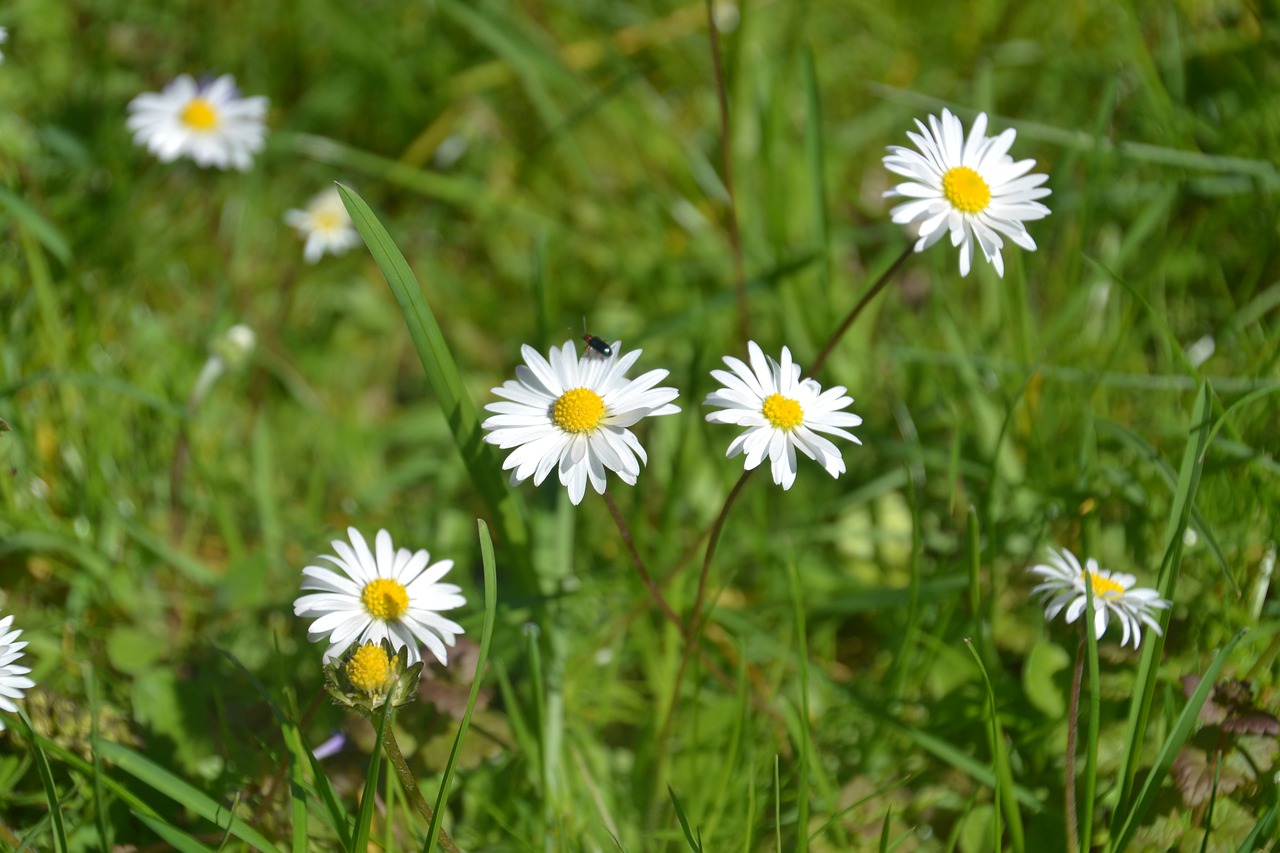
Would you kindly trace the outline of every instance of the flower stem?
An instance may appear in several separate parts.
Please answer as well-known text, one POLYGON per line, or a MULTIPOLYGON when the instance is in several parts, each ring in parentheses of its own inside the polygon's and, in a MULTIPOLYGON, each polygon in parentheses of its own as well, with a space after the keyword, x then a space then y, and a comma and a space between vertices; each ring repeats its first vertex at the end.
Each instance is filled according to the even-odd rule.
POLYGON ((1078 731, 1078 717, 1082 678, 1086 649, 1086 633, 1082 631, 1077 653, 1069 702, 1067 742, 1065 759, 1064 802, 1067 842, 1066 849, 1071 853, 1080 850, 1078 832, 1075 781, 1075 765, 1078 731))
POLYGON ((685 625, 666 601, 661 591, 649 573, 635 545, 633 536, 610 493, 606 490, 602 496, 613 517, 639 575, 662 613, 672 622, 682 635, 686 634, 685 625))
MULTIPOLYGON (((388 725, 383 743, 384 751, 400 782, 416 809, 426 820, 429 825, 434 819, 433 809, 425 800, 417 786, 416 782, 398 745, 392 727, 388 725)), ((448 853, 460 853, 459 849, 454 843, 445 830, 441 827, 438 839, 440 847, 448 853)))
POLYGON ((728 200, 727 223, 733 256, 735 287, 739 317, 739 329, 743 341, 750 340, 750 325, 745 286, 745 269, 741 236, 737 218, 732 163, 731 131, 727 89, 719 33, 714 14, 714 0, 705 0, 709 38, 715 79, 721 129, 720 148, 724 185, 728 200))
POLYGON ((808 376, 816 375, 840 340, 875 296, 887 285, 896 272, 913 252, 913 247, 909 244, 902 253, 883 273, 846 316, 814 361, 807 373, 808 376))

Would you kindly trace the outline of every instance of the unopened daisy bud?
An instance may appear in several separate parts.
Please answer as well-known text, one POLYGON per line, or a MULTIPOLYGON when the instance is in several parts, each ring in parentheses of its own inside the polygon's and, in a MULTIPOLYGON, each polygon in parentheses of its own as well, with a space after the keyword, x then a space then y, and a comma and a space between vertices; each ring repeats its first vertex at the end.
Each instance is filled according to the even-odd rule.
POLYGON ((420 674, 424 665, 421 660, 410 666, 406 666, 406 651, 403 647, 393 655, 388 641, 384 639, 379 644, 369 643, 353 647, 326 666, 326 689, 338 704, 367 716, 390 700, 394 706, 401 706, 412 700, 416 694, 420 674))

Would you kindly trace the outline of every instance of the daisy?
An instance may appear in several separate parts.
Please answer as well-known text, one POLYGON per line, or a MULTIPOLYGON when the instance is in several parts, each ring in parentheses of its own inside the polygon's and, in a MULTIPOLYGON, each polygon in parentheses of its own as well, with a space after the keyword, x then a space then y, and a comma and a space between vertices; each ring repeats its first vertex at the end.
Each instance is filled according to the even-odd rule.
POLYGON ((336 256, 361 243, 361 238, 356 230, 336 188, 330 188, 313 197, 304 210, 292 209, 285 213, 285 222, 305 238, 304 258, 307 263, 314 264, 327 252, 336 256))
POLYGON ((526 364, 517 367, 517 378, 491 390, 505 401, 488 404, 485 409, 496 414, 483 422, 484 441, 504 449, 517 448, 506 457, 503 470, 511 469, 512 485, 531 477, 538 486, 558 464, 560 483, 568 488, 572 503, 581 503, 588 480, 597 493, 605 493, 605 469, 613 470, 626 484, 634 485, 647 454, 630 428, 644 417, 674 414, 681 410, 670 402, 679 394, 674 388, 654 386, 668 375, 668 370, 654 369, 632 380, 624 376, 643 351, 637 350, 621 355, 621 342, 591 348, 580 357, 572 340, 559 349, 552 347, 547 360, 527 344, 521 348, 526 364))
POLYGON ((1145 624, 1159 636, 1162 632, 1153 611, 1170 607, 1170 602, 1160 597, 1154 589, 1132 587, 1136 579, 1133 575, 1100 569, 1096 560, 1090 558, 1082 568, 1076 556, 1066 549, 1049 549, 1046 563, 1029 567, 1029 571, 1045 580, 1033 589, 1033 594, 1042 593, 1046 620, 1051 620, 1066 607, 1066 622, 1073 623, 1086 611, 1086 577, 1091 585, 1095 612, 1094 627, 1096 638, 1101 639, 1105 632, 1111 613, 1121 622, 1123 647, 1132 636, 1134 649, 1138 647, 1141 637, 1140 625, 1145 624))
POLYGON ((163 162, 171 162, 182 156, 189 157, 202 167, 234 168, 245 171, 250 167, 253 155, 263 147, 268 98, 260 97, 241 98, 231 75, 224 75, 210 82, 197 83, 190 75, 182 74, 160 92, 137 95, 127 106, 130 114, 126 125, 134 134, 134 143, 145 146, 163 162))
POLYGON ((446 644, 451 647, 464 628, 438 614, 466 604, 458 585, 437 583, 453 567, 453 560, 444 560, 428 566, 429 553, 425 550, 394 549, 389 532, 380 529, 375 540, 376 553, 370 550, 363 536, 353 527, 347 530, 352 545, 338 539, 331 543, 338 556, 323 555, 342 572, 319 566, 304 567, 302 589, 321 591, 299 597, 294 604, 295 616, 316 617, 308 629, 308 639, 314 642, 326 637, 330 645, 323 656, 327 664, 354 644, 377 643, 386 638, 394 650, 406 646, 409 665, 420 661, 419 644, 424 645, 443 664, 447 663, 446 644))
POLYGON ((726 456, 730 458, 746 453, 745 469, 755 469, 768 455, 775 483, 789 490, 796 477, 796 449, 819 462, 832 477, 837 477, 846 470, 839 448, 818 433, 833 435, 861 444, 860 440, 842 427, 856 427, 863 422, 859 416, 842 410, 853 402, 843 386, 835 386, 824 392, 820 384, 812 379, 801 380, 801 368, 793 362, 789 349, 783 346, 780 363, 766 357, 756 342, 749 342, 750 366, 729 355, 723 360, 733 371, 713 370, 712 375, 725 387, 708 395, 703 404, 722 408, 705 416, 708 421, 748 427, 729 446, 726 456))
MULTIPOLYGON (((14 616, 10 615, 0 620, 0 709, 14 714, 19 710, 13 700, 21 699, 25 690, 32 688, 36 684, 25 675, 30 672, 30 668, 14 663, 22 657, 22 650, 27 646, 27 642, 15 642, 21 634, 21 630, 10 631, 14 616)), ((0 732, 5 729, 4 720, 0 718, 0 732)))
POLYGON ((1026 174, 1035 164, 1035 160, 1014 161, 1008 153, 1017 132, 1009 128, 996 137, 986 137, 987 114, 978 114, 966 141, 960 120, 944 108, 940 121, 931 114, 928 127, 916 119, 920 134, 906 134, 920 151, 892 145, 883 162, 888 170, 911 179, 885 192, 884 196, 912 199, 891 209, 892 220, 900 225, 920 221, 916 253, 925 250, 949 231, 952 244, 960 248, 960 274, 967 277, 972 264, 975 242, 1002 278, 1004 270, 1002 234, 1026 250, 1034 251, 1037 246, 1022 223, 1047 217, 1051 210, 1035 200, 1050 195, 1050 189, 1039 186, 1047 180, 1046 174, 1026 174))

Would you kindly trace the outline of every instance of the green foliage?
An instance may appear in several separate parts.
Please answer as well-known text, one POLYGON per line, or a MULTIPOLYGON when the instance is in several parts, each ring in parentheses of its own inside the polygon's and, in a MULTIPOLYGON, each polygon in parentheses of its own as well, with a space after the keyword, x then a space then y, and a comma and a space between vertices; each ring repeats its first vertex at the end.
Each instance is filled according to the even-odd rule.
POLYGON ((13 429, 0 432, 0 614, 15 614, 38 687, 24 702, 34 735, 9 713, 0 762, 0 845, 89 851, 109 844, 204 849, 430 848, 437 825, 463 850, 1060 850, 1064 834, 1064 756, 1077 627, 1045 622, 1025 568, 1051 543, 1091 556, 1174 599, 1136 653, 1109 636, 1086 646, 1076 787, 1083 848, 1251 850, 1273 841, 1280 795, 1269 773, 1190 807, 1168 776, 1216 677, 1251 681, 1261 711, 1276 714, 1280 611, 1270 587, 1280 525, 1280 465, 1274 457, 1280 370, 1280 102, 1274 23, 1246 4, 1030 4, 720 3, 735 203, 751 337, 809 367, 845 314, 912 239, 888 219, 884 146, 905 144, 913 119, 946 108, 1019 131, 1013 153, 1050 175, 1052 217, 1030 224, 1037 252, 1006 246, 1004 279, 982 262, 963 280, 947 240, 911 257, 832 352, 816 379, 848 388, 863 423, 838 481, 806 459, 787 493, 758 472, 733 505, 699 597, 705 538, 742 469, 700 406, 724 354, 743 355, 716 89, 703 2, 231 3, 18 0, 0 9, 8 34, 0 78, 0 418, 13 429), (301 575, 349 524, 450 560, 469 605, 451 613, 471 639, 388 724, 435 819, 427 818, 395 775, 377 776, 379 732, 322 700, 321 648, 292 613, 301 575), (555 479, 512 487, 479 427, 492 388, 513 375, 524 342, 540 350, 579 336, 584 316, 592 332, 643 350, 638 369, 667 369, 683 412, 634 427, 650 456, 635 488, 608 481, 640 555, 682 626, 705 620, 693 647, 636 576, 621 532, 594 493, 574 508, 555 479), (247 173, 156 162, 124 129, 127 102, 183 73, 233 73, 243 93, 271 97, 267 146, 247 173), (283 214, 336 182, 367 246, 308 266, 283 214), (218 339, 240 322, 257 332, 254 356, 193 393, 218 339), (347 745, 321 760, 315 750, 337 731, 347 745), (1190 701, 1179 688, 1185 674, 1203 676, 1190 701))

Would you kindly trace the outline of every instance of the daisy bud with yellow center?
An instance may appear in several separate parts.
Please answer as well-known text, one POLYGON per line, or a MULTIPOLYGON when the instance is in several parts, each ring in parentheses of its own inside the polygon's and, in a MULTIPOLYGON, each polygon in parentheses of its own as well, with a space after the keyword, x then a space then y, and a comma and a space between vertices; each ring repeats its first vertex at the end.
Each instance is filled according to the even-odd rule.
POLYGON ((307 632, 311 641, 327 640, 326 664, 354 645, 387 641, 391 650, 405 649, 410 665, 422 659, 418 648, 423 645, 443 664, 447 663, 447 651, 464 629, 440 613, 466 604, 459 587, 439 581, 454 565, 450 559, 429 565, 429 552, 394 548, 389 532, 380 529, 375 539, 375 550, 371 550, 359 530, 348 528, 350 545, 338 539, 331 543, 338 556, 323 556, 340 571, 324 566, 304 567, 302 589, 316 591, 299 597, 294 604, 295 615, 314 619, 307 632))
POLYGON ((1046 620, 1051 620, 1065 609, 1065 620, 1073 624, 1087 609, 1086 581, 1092 589, 1095 637, 1101 640, 1112 617, 1121 624, 1122 646, 1128 644, 1131 638, 1134 649, 1139 646, 1143 624, 1158 635, 1163 633, 1154 611, 1168 608, 1171 604, 1154 590, 1134 586, 1136 579, 1133 575, 1102 569, 1092 557, 1082 566, 1076 556, 1066 549, 1049 549, 1044 563, 1031 566, 1028 570, 1044 580, 1032 592, 1043 596, 1046 620))
POLYGON ((424 662, 420 660, 412 664, 407 664, 405 647, 393 653, 389 641, 385 639, 378 643, 366 643, 352 647, 325 666, 325 687, 335 702, 368 718, 389 701, 395 706, 403 705, 415 698, 424 662))
POLYGON ((510 470, 513 485, 531 477, 538 486, 555 468, 574 505, 582 501, 588 482, 599 493, 605 492, 605 470, 613 471, 623 482, 633 486, 647 454, 630 428, 645 417, 677 413, 680 409, 671 402, 677 397, 676 389, 656 385, 668 375, 666 370, 653 370, 631 380, 625 374, 641 355, 640 349, 622 354, 621 342, 614 342, 607 353, 596 347, 579 354, 572 340, 560 348, 552 348, 547 359, 527 345, 522 348, 525 364, 517 367, 516 379, 492 390, 504 400, 485 406, 493 415, 484 421, 485 442, 512 450, 503 463, 504 470, 510 470))
POLYGON ((1008 153, 1016 137, 1012 128, 995 137, 986 137, 987 114, 978 114, 966 140, 961 121, 945 109, 940 119, 929 115, 928 126, 917 120, 918 133, 907 134, 918 150, 893 145, 884 159, 886 169, 910 179, 885 192, 885 196, 909 199, 891 210, 892 221, 901 224, 919 223, 915 251, 921 252, 949 233, 952 245, 960 249, 959 268, 963 277, 971 270, 975 244, 1001 277, 1005 269, 1001 251, 1006 237, 1029 252, 1037 247, 1023 223, 1048 216, 1051 210, 1036 200, 1049 195, 1045 174, 1028 174, 1035 160, 1014 161, 1008 153))
POLYGON ((861 444, 860 440, 844 428, 862 424, 860 416, 842 410, 853 402, 841 385, 825 390, 813 379, 801 379, 801 370, 793 361, 789 349, 783 346, 780 363, 767 357, 755 342, 748 342, 750 365, 732 356, 723 358, 731 371, 713 370, 712 375, 724 386, 706 397, 705 404, 721 409, 705 416, 709 422, 731 424, 747 428, 728 447, 727 458, 745 454, 745 468, 754 469, 768 456, 775 483, 789 490, 796 477, 796 450, 819 462, 831 476, 837 477, 846 470, 840 450, 822 434, 835 436, 861 444))

